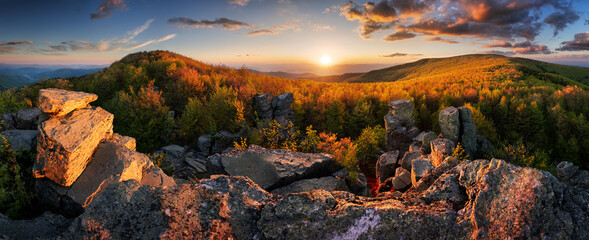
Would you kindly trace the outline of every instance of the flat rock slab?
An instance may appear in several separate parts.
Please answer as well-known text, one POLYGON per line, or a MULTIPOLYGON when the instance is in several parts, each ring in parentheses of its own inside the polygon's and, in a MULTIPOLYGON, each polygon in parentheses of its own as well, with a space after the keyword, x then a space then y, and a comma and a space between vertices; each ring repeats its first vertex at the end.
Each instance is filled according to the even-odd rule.
POLYGON ((344 179, 338 178, 331 176, 326 177, 301 180, 292 183, 283 187, 277 188, 270 192, 277 194, 284 195, 290 193, 294 193, 307 192, 315 190, 336 191, 349 191, 349 190, 344 179))
POLYGON ((15 151, 31 150, 35 140, 37 136, 38 131, 34 130, 10 130, 0 133, 0 135, 6 136, 6 139, 10 141, 10 147, 15 151))
POLYGON ((332 156, 327 154, 314 154, 293 152, 282 150, 269 150, 256 146, 252 146, 244 151, 235 150, 222 154, 213 155, 211 158, 219 158, 226 172, 233 176, 247 176, 264 189, 268 189, 288 184, 301 179, 310 178, 315 178, 323 176, 330 175, 333 171, 330 171, 330 165, 335 163, 332 156))
POLYGON ((49 88, 51 89, 41 89, 39 92, 39 109, 45 113, 49 114, 53 116, 63 116, 77 109, 85 108, 89 103, 94 101, 99 97, 95 94, 87 93, 82 92, 70 91, 59 89, 49 88))
POLYGON ((60 118, 52 118, 39 125, 39 133, 37 149, 38 153, 33 171, 34 177, 39 178, 46 177, 63 186, 71 186, 84 170, 96 148, 103 139, 107 139, 112 131, 113 115, 99 107, 95 108, 86 108, 75 111, 70 115, 60 118))

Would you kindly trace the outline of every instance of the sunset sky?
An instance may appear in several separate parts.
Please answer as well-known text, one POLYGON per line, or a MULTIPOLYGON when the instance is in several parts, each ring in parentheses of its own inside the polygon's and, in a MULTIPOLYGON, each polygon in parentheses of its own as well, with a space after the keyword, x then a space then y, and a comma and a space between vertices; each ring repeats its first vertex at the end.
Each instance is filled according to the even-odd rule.
POLYGON ((478 53, 493 53, 537 59, 545 61, 589 66, 589 1, 585 0, 406 0, 367 2, 363 1, 265 0, 223 0, 209 1, 187 0, 58 0, 51 1, 0 0, 0 63, 17 64, 109 64, 133 52, 161 49, 175 52, 207 63, 249 67, 264 71, 317 72, 325 74, 373 69, 430 57, 442 57, 478 53), (331 58, 333 66, 318 66, 323 56, 331 58))

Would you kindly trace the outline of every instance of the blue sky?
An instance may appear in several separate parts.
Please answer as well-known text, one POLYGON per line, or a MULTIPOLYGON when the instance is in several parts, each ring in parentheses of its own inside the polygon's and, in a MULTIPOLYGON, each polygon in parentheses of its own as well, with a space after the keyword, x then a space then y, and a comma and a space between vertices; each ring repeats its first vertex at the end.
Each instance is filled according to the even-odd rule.
MULTIPOLYGON (((413 61, 428 57, 442 57, 476 53, 495 53, 577 65, 589 65, 589 0, 521 0, 515 1, 493 0, 417 0, 368 2, 364 1, 227 0, 207 1, 187 0, 79 0, 34 1, 26 0, 0 0, 0 63, 71 64, 109 64, 133 52, 159 49, 172 51, 209 63, 251 67, 263 70, 288 70, 294 72, 329 70, 326 66, 318 67, 319 59, 325 55, 329 56, 335 65, 378 67, 413 61)), ((340 73, 334 70, 327 73, 340 73)))

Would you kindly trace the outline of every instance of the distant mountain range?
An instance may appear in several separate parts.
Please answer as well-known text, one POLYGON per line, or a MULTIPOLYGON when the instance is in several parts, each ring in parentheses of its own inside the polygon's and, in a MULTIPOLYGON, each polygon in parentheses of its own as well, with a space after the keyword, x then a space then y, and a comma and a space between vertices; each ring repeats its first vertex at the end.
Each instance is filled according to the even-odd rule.
POLYGON ((43 79, 78 77, 97 72, 103 70, 103 67, 95 65, 90 66, 78 65, 71 66, 49 65, 46 66, 42 65, 16 65, 0 64, 0 90, 4 90, 17 87, 20 87, 32 84, 43 79))

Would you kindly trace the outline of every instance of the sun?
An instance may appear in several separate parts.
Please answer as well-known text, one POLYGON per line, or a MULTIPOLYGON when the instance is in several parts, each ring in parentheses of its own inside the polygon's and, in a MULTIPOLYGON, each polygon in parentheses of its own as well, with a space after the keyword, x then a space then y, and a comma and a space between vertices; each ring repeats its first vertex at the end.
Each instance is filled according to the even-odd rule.
POLYGON ((321 56, 321 57, 319 61, 320 65, 325 66, 329 66, 333 63, 332 58, 328 55, 325 55, 321 56))

